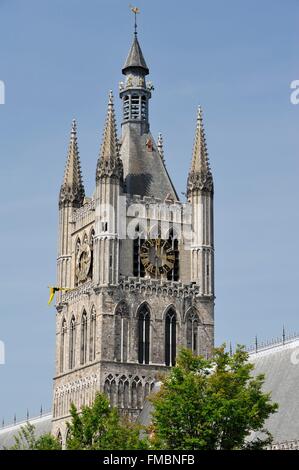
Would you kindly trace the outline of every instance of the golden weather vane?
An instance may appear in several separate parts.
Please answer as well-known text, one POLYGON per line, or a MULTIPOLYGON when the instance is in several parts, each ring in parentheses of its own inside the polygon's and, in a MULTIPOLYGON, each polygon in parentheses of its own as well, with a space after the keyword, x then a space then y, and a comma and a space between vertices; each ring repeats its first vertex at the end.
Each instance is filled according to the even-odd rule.
POLYGON ((141 13, 139 8, 135 6, 135 7, 130 4, 129 7, 134 14, 135 21, 134 26, 134 34, 137 35, 137 14, 141 13))

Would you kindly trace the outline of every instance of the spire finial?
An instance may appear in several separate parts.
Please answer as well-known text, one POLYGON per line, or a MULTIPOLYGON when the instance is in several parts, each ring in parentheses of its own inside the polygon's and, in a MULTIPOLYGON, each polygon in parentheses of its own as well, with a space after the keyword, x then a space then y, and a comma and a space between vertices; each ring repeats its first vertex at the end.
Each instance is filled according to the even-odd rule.
POLYGON ((140 12, 140 9, 137 7, 135 7, 130 4, 129 6, 131 10, 134 14, 134 34, 136 38, 137 36, 137 14, 141 13, 140 12))
POLYGON ((74 138, 75 137, 77 132, 77 127, 76 120, 74 117, 72 121, 71 134, 71 138, 74 138))
POLYGON ((203 114, 201 105, 198 105, 197 114, 197 122, 201 124, 202 124, 203 119, 203 115, 201 114, 203 114))
POLYGON ((192 159, 191 166, 188 179, 188 188, 187 193, 190 193, 190 191, 195 190, 213 192, 213 181, 212 174, 210 168, 204 128, 203 122, 203 118, 202 107, 198 105, 197 114, 197 119, 192 159))
POLYGON ((132 44, 128 55, 124 65, 122 69, 122 72, 125 76, 132 68, 137 69, 144 75, 149 75, 149 70, 145 61, 137 36, 137 14, 141 12, 138 7, 134 7, 130 5, 130 10, 134 13, 135 17, 134 30, 134 35, 132 44))
POLYGON ((109 96, 108 105, 108 109, 105 124, 102 143, 99 157, 97 165, 96 180, 101 178, 110 177, 122 179, 122 162, 119 155, 119 144, 117 136, 116 122, 115 115, 113 100, 113 95, 110 89, 109 96))
POLYGON ((78 146, 77 139, 77 126, 76 121, 74 118, 72 122, 67 160, 63 181, 60 192, 59 203, 60 207, 66 204, 71 204, 76 207, 80 207, 83 202, 85 194, 83 182, 81 173, 81 169, 78 146))

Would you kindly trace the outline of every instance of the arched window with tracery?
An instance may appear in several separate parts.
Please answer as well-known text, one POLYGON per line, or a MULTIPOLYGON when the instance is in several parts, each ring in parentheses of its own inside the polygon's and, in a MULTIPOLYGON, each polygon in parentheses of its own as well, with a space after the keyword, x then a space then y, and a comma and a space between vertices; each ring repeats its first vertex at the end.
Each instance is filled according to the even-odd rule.
POLYGON ((89 359, 90 361, 94 361, 96 357, 96 314, 95 307, 93 306, 91 311, 90 320, 90 331, 89 350, 89 359))
POLYGON ((190 311, 187 317, 187 348, 189 348, 194 354, 198 354, 199 348, 199 319, 198 314, 194 311, 190 311))
POLYGON ((90 233, 90 242, 89 242, 91 253, 91 260, 90 273, 91 279, 93 276, 94 258, 94 243, 95 231, 93 228, 90 233))
POLYGON ((176 359, 176 313, 173 309, 169 309, 166 314, 165 319, 165 366, 174 366, 176 359))
POLYGON ((171 245, 172 249, 173 250, 175 255, 175 259, 173 268, 169 273, 168 271, 167 278, 169 280, 178 281, 179 279, 179 245, 177 236, 174 230, 172 228, 169 233, 169 237, 168 240, 171 245))
POLYGON ((65 354, 66 337, 67 331, 67 326, 66 321, 64 318, 62 322, 61 332, 60 351, 60 372, 61 374, 64 370, 65 354))
POLYGON ((70 431, 68 428, 65 435, 65 439, 66 445, 66 447, 70 438, 70 431))
POLYGON ((57 440, 61 447, 62 447, 62 436, 60 430, 58 430, 57 436, 57 440))
MULTIPOLYGON (((80 249, 81 245, 81 241, 79 237, 78 237, 76 241, 75 248, 75 263, 77 262, 78 256, 80 249)), ((76 274, 75 277, 75 286, 78 286, 79 284, 79 280, 76 274)))
POLYGON ((75 317, 73 316, 70 323, 69 340, 69 368, 72 369, 75 367, 75 359, 76 339, 76 328, 75 317))
POLYGON ((149 309, 147 305, 143 305, 140 309, 138 313, 138 360, 140 364, 149 364, 150 354, 150 313, 149 309))
POLYGON ((133 275, 137 277, 144 277, 145 275, 145 269, 140 256, 141 248, 145 240, 145 236, 144 233, 139 225, 138 224, 135 230, 135 236, 133 244, 133 275))
POLYGON ((87 315, 85 311, 84 311, 82 315, 81 322, 81 339, 80 358, 80 362, 81 364, 85 364, 87 360, 87 315))
POLYGON ((128 358, 128 329, 129 331, 128 324, 129 320, 128 315, 128 308, 125 303, 121 303, 121 304, 117 306, 115 313, 115 354, 114 354, 116 362, 127 362, 128 358))

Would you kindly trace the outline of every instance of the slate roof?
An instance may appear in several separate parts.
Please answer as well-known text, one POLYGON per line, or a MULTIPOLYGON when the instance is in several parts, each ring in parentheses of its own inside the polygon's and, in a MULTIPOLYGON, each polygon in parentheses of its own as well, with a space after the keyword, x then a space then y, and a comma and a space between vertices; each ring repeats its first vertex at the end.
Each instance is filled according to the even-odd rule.
POLYGON ((277 402, 279 406, 278 412, 272 415, 264 425, 272 434, 274 438, 272 442, 277 443, 295 440, 299 440, 299 397, 298 393, 299 387, 299 339, 294 339, 283 344, 279 344, 254 353, 250 354, 250 360, 255 364, 255 374, 261 373, 265 374, 265 379, 264 390, 271 393, 272 401, 277 402))
POLYGON ((125 63, 123 67, 122 72, 125 74, 126 71, 131 68, 141 68, 143 69, 146 76, 149 72, 149 70, 146 63, 139 43, 136 35, 135 34, 133 42, 125 63))
POLYGON ((125 130, 122 141, 120 151, 124 169, 124 180, 127 193, 145 196, 152 196, 159 198, 163 201, 170 195, 174 200, 180 200, 170 178, 153 137, 150 132, 140 135, 140 126, 131 123, 125 130))
MULTIPOLYGON (((9 448, 15 444, 14 436, 18 435, 18 433, 21 429, 21 427, 26 425, 26 420, 15 425, 6 426, 0 430, 0 450, 4 448, 9 448)), ((52 414, 48 413, 40 417, 30 419, 29 422, 35 426, 35 432, 36 438, 46 433, 51 432, 52 420, 52 414)))

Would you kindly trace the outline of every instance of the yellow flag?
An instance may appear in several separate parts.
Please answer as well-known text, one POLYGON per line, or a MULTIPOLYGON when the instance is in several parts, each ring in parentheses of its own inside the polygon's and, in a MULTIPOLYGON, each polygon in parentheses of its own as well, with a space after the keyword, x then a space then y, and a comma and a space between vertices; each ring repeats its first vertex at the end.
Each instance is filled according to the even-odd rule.
POLYGON ((61 291, 68 291, 72 289, 68 288, 65 288, 53 286, 48 286, 50 290, 50 294, 48 302, 48 304, 49 306, 52 302, 54 298, 56 292, 61 291))

